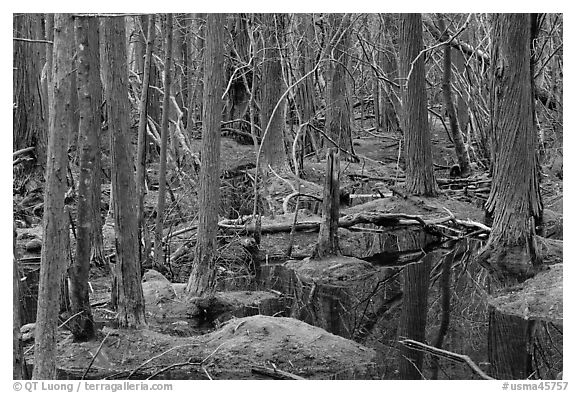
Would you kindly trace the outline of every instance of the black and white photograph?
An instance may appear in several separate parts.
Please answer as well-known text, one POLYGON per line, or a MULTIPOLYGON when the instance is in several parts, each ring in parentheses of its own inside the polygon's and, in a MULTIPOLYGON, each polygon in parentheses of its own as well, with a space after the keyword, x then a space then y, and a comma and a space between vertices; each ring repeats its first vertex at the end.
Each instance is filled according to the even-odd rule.
POLYGON ((564 13, 386 13, 384 4, 373 12, 276 13, 256 12, 182 13, 12 13, 13 216, 12 391, 190 391, 190 380, 423 380, 491 382, 494 390, 565 390, 563 323, 563 192, 564 13))

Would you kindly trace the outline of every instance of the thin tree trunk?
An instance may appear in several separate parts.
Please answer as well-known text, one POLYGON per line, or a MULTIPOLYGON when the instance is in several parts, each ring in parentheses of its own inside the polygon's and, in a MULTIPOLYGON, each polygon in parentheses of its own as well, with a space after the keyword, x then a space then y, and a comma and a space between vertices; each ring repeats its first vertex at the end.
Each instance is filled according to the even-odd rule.
POLYGON ((102 24, 104 41, 101 61, 105 90, 107 117, 111 132, 112 186, 116 243, 116 260, 114 277, 116 281, 118 321, 121 328, 137 328, 145 325, 144 302, 141 283, 140 264, 138 258, 138 226, 136 208, 136 188, 133 170, 134 160, 130 145, 129 120, 129 112, 127 72, 127 61, 125 39, 125 24, 123 18, 104 18, 102 24))
MULTIPOLYGON (((307 14, 295 14, 296 31, 303 37, 297 41, 297 47, 293 57, 296 57, 295 77, 296 81, 314 69, 314 55, 312 46, 314 38, 314 34, 313 15, 307 14)), ((311 75, 296 86, 295 100, 300 122, 305 123, 311 120, 314 116, 316 112, 316 107, 314 85, 314 80, 311 75)), ((308 139, 314 150, 316 145, 315 131, 307 125, 304 130, 303 145, 304 153, 310 152, 304 148, 308 145, 308 139)))
MULTIPOLYGON (((397 21, 393 14, 381 14, 382 30, 380 42, 384 49, 378 53, 381 58, 381 62, 379 62, 388 78, 395 81, 398 76, 398 60, 395 54, 397 45, 398 30, 397 21)), ((398 97, 399 93, 393 85, 387 83, 382 85, 380 92, 380 102, 379 102, 381 121, 384 129, 391 133, 400 130, 400 126, 399 111, 401 107, 398 97)))
POLYGON ((339 202, 340 196, 339 181, 340 171, 339 152, 337 148, 330 148, 327 153, 326 164, 326 171, 324 187, 323 204, 323 219, 321 223, 320 228, 317 247, 314 253, 316 258, 321 258, 333 255, 340 255, 338 236, 339 202))
POLYGON ((188 76, 189 91, 188 98, 188 110, 187 129, 190 130, 195 127, 198 113, 202 114, 203 81, 200 76, 203 75, 203 61, 205 40, 204 37, 205 31, 203 22, 204 14, 192 14, 195 22, 190 21, 189 26, 189 50, 188 50, 190 62, 189 61, 188 76), (194 26, 198 26, 198 33, 194 35, 192 33, 194 26), (197 67, 194 65, 198 63, 197 67))
POLYGON ((169 129, 168 124, 170 113, 171 75, 173 18, 173 14, 166 14, 166 35, 164 81, 164 94, 162 114, 161 135, 160 165, 159 174, 159 183, 155 232, 154 253, 156 266, 164 266, 164 252, 162 242, 166 187, 167 142, 169 129))
POLYGON ((95 113, 92 94, 96 89, 91 85, 94 81, 90 74, 96 64, 98 47, 89 41, 88 35, 90 29, 89 18, 76 18, 75 23, 77 78, 78 91, 74 92, 78 97, 79 121, 79 144, 80 172, 78 180, 78 193, 76 243, 76 253, 74 261, 68 270, 71 313, 77 316, 69 322, 69 326, 76 340, 88 340, 95 336, 94 326, 89 299, 88 286, 92 241, 91 231, 100 229, 94 226, 92 204, 96 202, 93 196, 94 166, 96 156, 99 152, 99 131, 100 125, 99 112, 95 113))
POLYGON ((406 177, 406 189, 409 194, 433 196, 437 194, 437 188, 433 170, 432 156, 427 108, 427 102, 425 86, 424 56, 420 56, 416 59, 422 48, 422 23, 420 14, 402 14, 400 25, 400 67, 403 90, 403 125, 405 145, 406 177))
MULTIPOLYGON (((448 114, 450 128, 461 176, 466 178, 470 173, 470 159, 463 138, 455 106, 452 98, 451 77, 452 66, 451 55, 451 46, 447 43, 444 47, 444 64, 442 83, 442 90, 444 98, 445 108, 448 114)), ((439 27, 441 31, 445 32, 442 38, 443 42, 449 38, 446 28, 443 16, 439 16, 439 27)))
MULTIPOLYGON (((155 13, 148 16, 148 27, 146 43, 145 58, 143 69, 143 75, 142 90, 139 108, 139 119, 136 166, 136 180, 138 201, 137 210, 140 239, 145 239, 146 234, 143 228, 145 224, 144 215, 144 200, 147 191, 145 181, 146 170, 147 132, 146 133, 147 123, 148 94, 150 78, 152 52, 155 38, 155 13)), ((141 241, 140 244, 140 260, 143 264, 148 256, 143 251, 141 241)))
POLYGON ((107 266, 104 254, 102 227, 101 202, 102 195, 101 186, 102 155, 101 146, 109 144, 102 140, 101 124, 102 122, 102 82, 100 76, 100 62, 99 21, 95 18, 88 18, 87 33, 87 39, 88 45, 94 51, 89 53, 92 57, 90 65, 89 80, 91 110, 91 114, 95 123, 94 129, 97 131, 97 139, 92 173, 91 208, 92 231, 90 231, 91 237, 91 251, 92 249, 91 262, 96 266, 103 267, 107 266))
POLYGON ((68 160, 67 150, 69 134, 71 130, 70 109, 71 80, 69 76, 73 67, 72 63, 74 44, 73 17, 69 14, 58 14, 54 16, 53 72, 52 81, 53 87, 49 88, 51 109, 50 110, 45 192, 43 230, 43 242, 38 293, 38 301, 33 379, 56 379, 56 335, 60 305, 59 299, 61 287, 61 278, 67 258, 66 249, 68 242, 68 219, 65 215, 64 197, 67 187, 66 181, 68 160))
POLYGON ((196 250, 191 274, 185 291, 191 296, 209 296, 214 293, 216 273, 215 259, 218 224, 218 211, 220 200, 219 188, 220 184, 220 132, 223 104, 222 99, 224 71, 223 67, 224 59, 224 28, 225 14, 207 14, 206 38, 205 71, 203 131, 202 136, 202 162, 200 174, 200 181, 199 204, 200 208, 196 250))
MULTIPOLYGON (((467 134, 469 119, 470 119, 466 91, 461 85, 461 94, 458 95, 456 104, 458 121, 463 134, 467 134)), ((466 80, 467 67, 466 63, 466 59, 462 51, 456 48, 453 62, 457 71, 460 75, 461 80, 466 80)), ((460 38, 465 41, 469 41, 469 32, 470 27, 461 32, 460 38)), ((457 20, 460 25, 464 22, 466 15, 462 14, 457 20)))
POLYGON ((244 82, 249 78, 245 78, 239 73, 235 72, 237 67, 248 64, 249 58, 249 45, 248 28, 245 14, 236 14, 234 18, 229 19, 229 30, 233 40, 234 50, 232 51, 234 63, 227 70, 226 79, 232 78, 232 82, 229 87, 226 97, 225 116, 224 120, 227 121, 243 118, 248 110, 249 95, 249 86, 244 82))

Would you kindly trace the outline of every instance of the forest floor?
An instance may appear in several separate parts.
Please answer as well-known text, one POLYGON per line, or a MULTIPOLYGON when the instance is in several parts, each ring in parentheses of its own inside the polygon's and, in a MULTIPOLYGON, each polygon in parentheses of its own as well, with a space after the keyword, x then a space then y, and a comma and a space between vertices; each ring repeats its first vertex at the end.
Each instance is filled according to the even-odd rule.
MULTIPOLYGON (((295 200, 285 201, 298 185, 293 179, 271 175, 266 185, 269 195, 267 208, 276 214, 262 219, 264 231, 258 253, 250 255, 244 244, 250 223, 232 220, 252 213, 254 149, 228 138, 222 138, 222 181, 221 229, 218 268, 218 296, 209 304, 192 301, 183 294, 194 252, 195 232, 191 230, 172 236, 167 235, 187 228, 196 220, 195 191, 181 184, 172 190, 176 203, 170 204, 165 233, 173 256, 161 274, 151 269, 143 277, 148 327, 136 332, 115 329, 113 322, 115 313, 107 308, 110 292, 110 276, 106 271, 94 270, 91 274, 91 301, 99 330, 95 341, 77 344, 65 327, 59 330, 59 368, 61 378, 80 378, 89 367, 86 378, 235 379, 364 379, 393 378, 396 353, 395 332, 399 310, 398 272, 402 265, 423 258, 405 245, 411 236, 424 236, 423 227, 416 222, 393 228, 392 235, 374 225, 338 229, 343 256, 320 262, 310 260, 318 236, 314 224, 320 222, 320 205, 314 197, 321 198, 326 159, 306 158, 304 165, 305 180, 300 183, 300 191, 313 197, 301 201, 298 222, 310 224, 311 228, 294 233, 277 228, 290 227, 294 220, 295 200), (358 317, 359 303, 350 301, 352 295, 371 291, 383 300, 359 317, 384 324, 376 330, 371 324, 363 322, 361 331, 349 321, 358 317), (253 257, 264 263, 262 277, 254 278, 248 262, 253 257), (340 313, 339 308, 347 308, 346 316, 336 320, 331 315, 340 313), (302 302, 295 311, 294 300, 302 302), (291 247, 291 259, 285 252, 291 247)), ((441 189, 437 198, 405 197, 402 193, 403 163, 398 160, 401 135, 360 132, 353 143, 360 163, 341 161, 341 187, 351 194, 341 205, 341 217, 367 213, 417 216, 430 223, 448 217, 482 224, 484 216, 481 206, 487 194, 482 185, 489 179, 487 173, 478 171, 464 186, 447 175, 454 155, 443 129, 437 126, 433 133, 433 154, 441 189)), ((452 347, 455 351, 485 353, 486 322, 478 315, 466 314, 474 307, 485 315, 487 304, 487 294, 476 287, 486 277, 468 270, 473 283, 455 297, 454 303, 468 296, 461 315, 454 315, 452 347), (477 337, 470 339, 470 331, 476 331, 477 337)), ((491 302, 520 316, 527 298, 531 299, 531 316, 561 324, 562 265, 542 274, 547 288, 561 289, 544 294, 539 283, 529 282, 517 291, 491 302), (528 295, 518 295, 524 289, 528 295)), ((542 186, 550 233, 553 239, 562 239, 562 180, 545 169, 542 186)), ((39 261, 39 247, 30 244, 42 238, 41 227, 37 218, 32 226, 18 229, 17 249, 21 261, 30 264, 39 261)), ((114 228, 109 218, 103 227, 105 255, 114 253, 114 228)), ((437 252, 434 262, 435 270, 450 250, 447 246, 432 244, 424 254, 437 252)), ((146 199, 147 211, 154 211, 157 193, 153 186, 146 199)), ((438 309, 439 290, 431 293, 431 307, 438 309)), ((474 376, 455 370, 451 377, 470 378, 474 376)), ((26 349, 29 362, 33 357, 33 347, 29 340, 26 349)), ((153 164, 149 172, 152 186, 157 180, 153 164)), ((431 333, 440 323, 433 317, 428 329, 431 333)), ((199 152, 200 140, 194 140, 191 149, 199 152)), ((457 268, 467 269, 464 256, 457 268)), ((103 195, 103 207, 108 204, 106 191, 103 195)))

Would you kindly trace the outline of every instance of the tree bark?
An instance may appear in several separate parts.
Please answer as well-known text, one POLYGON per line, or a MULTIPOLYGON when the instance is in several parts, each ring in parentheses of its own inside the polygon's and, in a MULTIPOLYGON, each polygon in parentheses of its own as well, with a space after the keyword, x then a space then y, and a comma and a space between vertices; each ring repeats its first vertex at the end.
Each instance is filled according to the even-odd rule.
MULTIPOLYGON (((444 65, 442 81, 442 89, 444 100, 445 108, 448 115, 451 133, 458 162, 461 177, 467 177, 471 172, 469 155, 464 142, 455 106, 452 98, 451 77, 452 70, 451 51, 451 46, 447 43, 444 47, 444 65)), ((449 39, 443 16, 439 16, 439 27, 444 33, 441 39, 445 41, 449 39)))
MULTIPOLYGON (((13 96, 14 107, 13 112, 13 149, 17 150, 31 146, 35 146, 36 163, 41 170, 45 170, 48 132, 47 94, 44 90, 41 77, 44 72, 50 72, 50 68, 44 69, 47 53, 51 54, 52 50, 47 51, 48 44, 31 42, 14 41, 13 50, 14 83, 13 96)), ((15 36, 31 39, 44 39, 42 27, 42 14, 22 14, 13 16, 15 36)))
POLYGON ((494 165, 491 191, 486 204, 486 213, 493 218, 492 231, 487 245, 480 256, 482 261, 499 276, 504 279, 515 277, 522 280, 534 273, 534 269, 540 260, 535 242, 535 221, 541 217, 543 208, 539 187, 537 153, 537 135, 534 128, 533 99, 530 66, 530 19, 528 14, 495 14, 493 21, 494 26, 492 70, 492 95, 491 99, 492 117, 491 135, 494 165))
POLYGON ((189 56, 188 73, 188 106, 187 129, 190 130, 195 126, 198 115, 202 113, 203 82, 201 76, 203 73, 203 60, 205 41, 204 37, 205 31, 203 22, 204 14, 192 14, 192 17, 188 25, 189 31, 188 52, 189 56), (191 34, 196 26, 198 31, 196 35, 191 34))
POLYGON ((200 174, 199 206, 201 207, 199 214, 199 223, 195 256, 191 274, 185 291, 191 296, 208 296, 213 295, 215 288, 216 268, 215 264, 216 240, 218 225, 218 211, 220 199, 220 132, 223 104, 222 100, 224 68, 223 44, 225 14, 207 14, 206 34, 205 75, 204 79, 205 83, 203 98, 204 102, 202 144, 202 162, 200 174))
POLYGON ((116 261, 114 275, 116 281, 118 321, 121 328, 138 328, 145 325, 144 303, 141 282, 141 275, 138 257, 138 226, 136 210, 136 187, 133 172, 134 161, 130 143, 129 122, 128 84, 127 80, 128 72, 125 39, 125 23, 123 18, 104 18, 101 26, 103 30, 103 46, 101 61, 105 90, 107 117, 111 133, 112 179, 112 186, 116 243, 116 261))
POLYGON ((422 22, 420 14, 402 14, 400 24, 400 78, 402 82, 403 116, 402 115, 405 145, 406 177, 406 192, 416 195, 434 196, 437 192, 437 188, 434 175, 427 109, 427 102, 425 86, 424 56, 420 56, 416 59, 422 49, 422 22))
POLYGON ((263 164, 264 172, 266 172, 269 164, 273 169, 285 171, 289 170, 284 142, 285 113, 283 100, 279 103, 280 99, 286 88, 283 80, 280 47, 280 40, 282 36, 284 22, 281 14, 263 14, 264 43, 265 49, 262 81, 261 130, 266 133, 262 135, 263 164), (278 105, 276 111, 273 109, 278 105))
POLYGON ((159 183, 155 232, 154 252, 155 266, 164 266, 164 252, 162 242, 165 203, 166 185, 167 144, 169 127, 168 124, 170 114, 171 74, 173 15, 169 13, 166 16, 166 36, 165 57, 164 62, 165 66, 164 73, 164 95, 162 111, 161 137, 159 179, 159 183))
MULTIPOLYGON (((155 37, 155 14, 150 14, 147 19, 147 23, 148 29, 146 37, 145 52, 145 59, 143 69, 143 77, 141 97, 139 107, 139 119, 136 166, 136 179, 138 203, 137 207, 138 223, 140 239, 144 239, 145 235, 144 227, 145 223, 144 216, 144 201, 147 190, 145 182, 146 172, 147 130, 148 114, 147 110, 148 106, 148 95, 151 67, 151 60, 155 37)), ((142 264, 148 256, 143 253, 142 246, 140 242, 140 260, 142 264)))
MULTIPOLYGON (((226 81, 231 80, 226 97, 225 112, 224 120, 227 121, 243 118, 248 110, 248 105, 250 96, 249 91, 249 86, 245 83, 245 79, 242 72, 237 72, 239 68, 245 66, 249 61, 249 40, 246 14, 236 14, 234 18, 229 19, 229 29, 234 48, 232 51, 232 61, 227 69, 226 81)), ((249 71, 246 75, 246 80, 251 78, 249 71)))
POLYGON ((97 67, 97 59, 98 46, 89 40, 90 29, 94 27, 94 23, 90 23, 90 18, 76 18, 75 23, 77 78, 77 90, 79 117, 79 137, 78 141, 80 174, 78 180, 77 226, 76 235, 76 253, 74 261, 68 270, 71 313, 76 316, 68 324, 76 340, 84 341, 93 338, 95 333, 93 320, 89 301, 88 280, 92 247, 92 231, 100 230, 93 219, 93 203, 101 201, 94 198, 93 186, 96 157, 99 153, 99 134, 100 124, 99 111, 94 111, 95 107, 93 94, 97 88, 93 70, 97 67))
MULTIPOLYGON (((314 57, 315 55, 313 51, 314 33, 313 15, 305 14, 295 14, 295 30, 301 37, 294 36, 296 43, 296 49, 293 54, 295 69, 295 80, 298 80, 313 70, 314 66, 314 57)), ((313 119, 317 108, 313 77, 311 75, 295 87, 295 99, 300 123, 305 123, 313 119)), ((303 158, 304 154, 309 153, 312 149, 317 150, 316 137, 316 131, 308 125, 303 129, 304 135, 302 138, 302 150, 300 166, 303 167, 303 158), (312 148, 307 148, 308 145, 312 148)))
POLYGON ((316 258, 321 258, 333 255, 340 255, 338 236, 339 218, 339 202, 340 198, 339 181, 340 170, 339 153, 338 149, 334 148, 330 148, 327 153, 323 203, 323 219, 320 225, 320 229, 318 239, 318 243, 314 254, 316 258))
MULTIPOLYGON (((536 243, 535 227, 542 214, 543 207, 539 187, 537 154, 538 144, 534 121, 534 101, 530 55, 530 14, 494 14, 492 18, 493 43, 491 63, 492 67, 491 110, 492 114, 491 135, 493 154, 493 177, 491 190, 486 206, 486 214, 493 219, 492 230, 487 244, 481 251, 478 257, 479 263, 490 271, 494 280, 494 287, 514 285, 533 275, 541 264, 541 255, 536 243)), ((490 363, 495 376, 510 379, 523 379, 528 377, 531 371, 531 361, 529 357, 531 330, 527 321, 492 309, 490 313, 488 342, 490 363)))
POLYGON ((70 111, 71 80, 69 76, 72 71, 74 46, 73 17, 69 14, 56 14, 54 18, 53 71, 52 81, 53 87, 49 89, 51 106, 50 110, 44 208, 43 233, 43 242, 38 293, 38 303, 36 323, 35 357, 34 362, 33 379, 56 379, 56 335, 60 305, 59 299, 61 287, 61 279, 67 258, 66 249, 68 242, 68 220, 64 213, 64 197, 67 187, 66 181, 68 160, 67 150, 69 134, 71 130, 70 111))
POLYGON ((349 82, 349 55, 351 30, 350 19, 349 15, 342 16, 342 14, 329 14, 329 18, 333 32, 328 45, 328 51, 331 57, 326 74, 326 132, 331 139, 336 142, 337 146, 351 155, 345 158, 352 161, 354 152, 352 143, 351 124, 351 105, 348 98, 351 97, 349 82))
MULTIPOLYGON (((378 56, 381 60, 377 63, 381 64, 382 68, 389 79, 394 80, 398 77, 398 60, 396 56, 396 52, 398 32, 398 24, 396 18, 390 14, 381 14, 383 35, 381 32, 381 38, 380 42, 385 51, 379 51, 378 56)), ((400 120, 398 115, 398 111, 401 107, 398 97, 398 89, 386 82, 380 90, 379 99, 381 122, 384 129, 389 132, 397 132, 400 128, 400 120)))

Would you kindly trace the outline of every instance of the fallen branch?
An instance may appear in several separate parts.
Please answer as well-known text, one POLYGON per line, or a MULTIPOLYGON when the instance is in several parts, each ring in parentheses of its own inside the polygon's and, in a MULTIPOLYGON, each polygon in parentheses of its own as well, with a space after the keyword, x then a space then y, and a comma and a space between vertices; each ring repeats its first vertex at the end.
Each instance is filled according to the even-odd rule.
POLYGON ((33 147, 29 147, 18 150, 14 152, 13 153, 13 158, 15 158, 20 155, 33 151, 36 147, 32 146, 33 147))
POLYGON ((305 378, 299 376, 285 371, 283 371, 277 368, 272 368, 274 369, 258 366, 252 366, 252 373, 259 374, 271 377, 275 379, 292 380, 305 380, 305 378))
POLYGON ((96 358, 100 352, 104 343, 110 335, 112 333, 110 332, 109 331, 100 344, 97 350, 92 357, 92 358, 89 364, 83 374, 81 378, 82 381, 86 376, 94 362, 96 358))
POLYGON ((486 380, 494 380, 494 379, 482 371, 479 366, 474 363, 469 356, 460 354, 437 348, 430 346, 414 340, 408 339, 398 341, 402 344, 411 349, 412 349, 428 353, 451 360, 460 363, 464 363, 468 365, 474 372, 482 378, 486 380))

